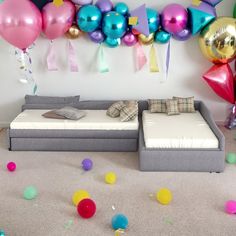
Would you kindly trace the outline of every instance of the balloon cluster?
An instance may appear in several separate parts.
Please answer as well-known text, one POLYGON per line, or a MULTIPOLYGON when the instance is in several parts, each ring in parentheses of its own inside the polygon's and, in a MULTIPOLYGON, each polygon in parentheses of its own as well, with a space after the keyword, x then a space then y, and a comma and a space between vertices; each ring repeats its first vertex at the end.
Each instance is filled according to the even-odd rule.
POLYGON ((117 47, 121 42, 128 46, 132 46, 136 44, 138 40, 144 44, 152 44, 154 41, 160 43, 167 43, 172 35, 175 39, 183 41, 186 40, 201 30, 206 25, 216 17, 215 6, 222 0, 210 0, 196 1, 186 9, 182 6, 178 4, 170 4, 165 7, 159 15, 157 9, 146 8, 145 4, 138 8, 130 11, 126 3, 120 2, 114 4, 109 0, 97 0, 93 6, 92 0, 52 0, 54 1, 45 0, 40 2, 27 0, 8 0, 0 3, 0 35, 11 44, 23 50, 30 46, 36 39, 42 30, 48 39, 53 40, 64 35, 71 39, 78 38, 81 32, 86 32, 91 40, 96 43, 104 43, 111 47, 117 47))

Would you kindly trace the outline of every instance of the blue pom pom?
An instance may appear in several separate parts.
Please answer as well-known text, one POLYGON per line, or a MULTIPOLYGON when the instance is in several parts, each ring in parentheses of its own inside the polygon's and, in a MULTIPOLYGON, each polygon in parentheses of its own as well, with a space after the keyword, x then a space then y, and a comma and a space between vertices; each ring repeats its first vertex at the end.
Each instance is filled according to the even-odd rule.
POLYGON ((115 214, 117 215, 113 216, 112 221, 112 227, 114 230, 121 229, 126 229, 128 226, 128 219, 125 215, 121 214, 115 214))

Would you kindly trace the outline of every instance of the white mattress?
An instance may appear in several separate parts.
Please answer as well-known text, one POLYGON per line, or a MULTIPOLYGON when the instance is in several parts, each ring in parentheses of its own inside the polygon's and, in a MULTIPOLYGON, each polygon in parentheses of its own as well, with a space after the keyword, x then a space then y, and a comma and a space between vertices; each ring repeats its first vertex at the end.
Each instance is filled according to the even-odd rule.
POLYGON ((148 111, 143 111, 143 127, 145 144, 147 148, 218 148, 218 140, 208 125, 199 112, 193 113, 182 113, 178 115, 169 116, 164 113, 151 113, 148 111))
POLYGON ((112 118, 106 115, 106 110, 83 110, 86 112, 86 116, 76 121, 69 120, 53 119, 46 118, 41 115, 44 113, 49 111, 47 110, 26 110, 19 114, 13 121, 10 125, 10 129, 73 129, 80 130, 78 129, 89 130, 138 130, 138 121, 137 117, 134 121, 124 122, 119 121, 119 118, 112 118))

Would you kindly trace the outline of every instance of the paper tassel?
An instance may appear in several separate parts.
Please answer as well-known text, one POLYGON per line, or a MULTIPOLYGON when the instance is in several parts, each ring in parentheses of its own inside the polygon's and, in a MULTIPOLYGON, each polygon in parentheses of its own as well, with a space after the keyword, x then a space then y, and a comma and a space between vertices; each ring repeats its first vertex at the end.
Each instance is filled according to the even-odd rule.
POLYGON ((150 68, 150 72, 159 72, 158 64, 157 62, 156 55, 156 51, 154 45, 152 44, 150 51, 150 65, 149 63, 150 68))
POLYGON ((124 230, 124 229, 117 229, 115 232, 115 236, 121 236, 122 233, 123 235, 125 231, 124 230))
POLYGON ((135 48, 136 54, 135 52, 136 56, 135 54, 136 64, 137 70, 141 70, 146 63, 147 63, 147 59, 142 47, 142 46, 139 42, 135 44, 135 48))
POLYGON ((98 68, 100 73, 104 73, 109 72, 109 68, 107 63, 105 59, 103 48, 102 44, 100 44, 98 54, 98 68))
POLYGON ((53 41, 50 41, 48 53, 47 58, 47 66, 49 71, 58 71, 58 67, 56 61, 56 57, 55 52, 53 46, 53 41))
POLYGON ((166 60, 166 80, 168 77, 169 70, 170 60, 170 41, 169 41, 167 49, 166 60))
POLYGON ((77 58, 76 54, 75 49, 71 41, 69 39, 68 41, 68 61, 71 73, 72 72, 77 72, 79 71, 78 68, 77 58))

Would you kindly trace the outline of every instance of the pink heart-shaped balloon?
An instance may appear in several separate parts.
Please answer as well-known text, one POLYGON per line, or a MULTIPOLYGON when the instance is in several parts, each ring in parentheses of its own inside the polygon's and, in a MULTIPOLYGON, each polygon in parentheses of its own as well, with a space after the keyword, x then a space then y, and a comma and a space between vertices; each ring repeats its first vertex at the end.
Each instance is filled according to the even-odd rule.
POLYGON ((21 49, 25 49, 28 47, 36 40, 40 33, 42 28, 42 19, 41 14, 37 7, 29 0, 6 0, 0 4, 0 33, 2 37, 11 44, 21 49))
POLYGON ((234 87, 235 83, 232 71, 229 65, 227 64, 217 64, 213 66, 203 75, 204 79, 217 95, 218 95, 230 103, 234 104, 235 100, 234 91, 234 87))
POLYGON ((76 12, 75 5, 69 1, 64 1, 64 2, 61 6, 57 6, 53 3, 51 2, 45 5, 42 10, 43 27, 43 31, 47 38, 51 39, 52 40, 59 37, 63 35, 68 31, 72 24, 74 19, 75 13, 76 12))

